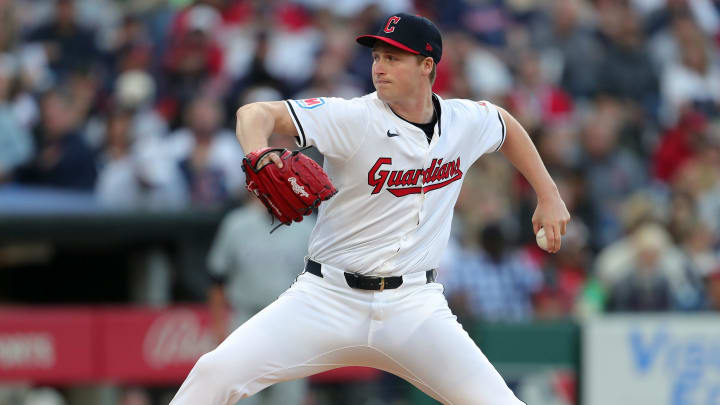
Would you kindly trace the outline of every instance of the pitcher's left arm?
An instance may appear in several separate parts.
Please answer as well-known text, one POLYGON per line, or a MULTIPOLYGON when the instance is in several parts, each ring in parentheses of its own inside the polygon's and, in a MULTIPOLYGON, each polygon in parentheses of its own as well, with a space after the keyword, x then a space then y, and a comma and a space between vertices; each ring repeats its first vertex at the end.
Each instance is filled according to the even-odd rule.
POLYGON ((561 248, 561 238, 566 232, 566 227, 570 220, 570 215, 555 183, 548 172, 528 134, 518 121, 510 114, 502 108, 497 107, 506 125, 506 138, 500 150, 520 173, 528 180, 537 195, 538 203, 532 219, 534 233, 538 232, 541 227, 545 229, 549 252, 554 253, 561 248))

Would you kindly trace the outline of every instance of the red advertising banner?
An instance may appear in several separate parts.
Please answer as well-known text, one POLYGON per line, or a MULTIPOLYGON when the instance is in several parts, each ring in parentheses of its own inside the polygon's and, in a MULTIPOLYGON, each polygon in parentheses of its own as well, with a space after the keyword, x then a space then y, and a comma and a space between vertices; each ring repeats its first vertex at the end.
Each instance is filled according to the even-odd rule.
POLYGON ((208 328, 208 311, 189 308, 173 308, 163 310, 141 309, 125 309, 105 310, 101 323, 102 344, 105 355, 103 368, 106 376, 113 379, 147 383, 178 383, 182 381, 200 356, 214 348, 214 340, 208 328))
MULTIPOLYGON (((25 381, 44 384, 65 385, 105 381, 123 383, 180 385, 198 358, 215 347, 209 327, 209 314, 205 307, 173 307, 161 309, 123 307, 111 308, 78 308, 44 309, 8 308, 0 309, 0 381, 25 381)), ((374 369, 361 367, 347 367, 316 375, 311 378, 313 382, 328 383, 376 379, 380 372, 374 369)))
POLYGON ((96 364, 93 359, 97 356, 98 343, 93 334, 93 311, 80 309, 66 310, 0 309, 0 381, 32 381, 53 384, 76 383, 90 380, 96 376, 96 364))

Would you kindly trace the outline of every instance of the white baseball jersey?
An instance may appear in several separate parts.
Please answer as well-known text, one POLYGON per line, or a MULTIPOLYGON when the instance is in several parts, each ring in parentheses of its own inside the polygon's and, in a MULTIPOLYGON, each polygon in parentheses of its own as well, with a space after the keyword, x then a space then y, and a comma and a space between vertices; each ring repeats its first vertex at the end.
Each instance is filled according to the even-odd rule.
POLYGON ((468 168, 483 154, 499 150, 506 136, 505 124, 496 107, 490 103, 456 99, 444 100, 439 97, 438 121, 430 145, 421 129, 397 116, 375 93, 349 100, 337 98, 318 98, 285 101, 299 134, 298 141, 299 146, 315 146, 325 157, 324 168, 338 190, 337 194, 320 206, 317 223, 310 237, 309 259, 364 275, 392 276, 424 271, 438 267, 442 253, 449 239, 453 210, 468 168))

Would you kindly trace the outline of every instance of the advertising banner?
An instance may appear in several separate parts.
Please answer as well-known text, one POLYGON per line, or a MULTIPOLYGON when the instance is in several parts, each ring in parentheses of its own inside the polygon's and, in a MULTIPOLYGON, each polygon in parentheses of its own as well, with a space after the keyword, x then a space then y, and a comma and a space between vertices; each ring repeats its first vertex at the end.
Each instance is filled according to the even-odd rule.
MULTIPOLYGON (((199 357, 216 346, 209 327, 209 313, 206 306, 175 306, 159 309, 136 307, 68 307, 60 309, 38 308, 12 308, 0 309, 0 382, 26 382, 39 384, 66 385, 101 382, 178 385, 183 381, 199 357)), ((312 380, 319 383, 366 380, 377 378, 381 372, 374 369, 359 367, 345 367, 313 376, 312 380)))
POLYGON ((88 380, 98 372, 94 358, 97 354, 98 345, 92 334, 93 311, 80 309, 64 310, 2 309, 0 313, 0 381, 32 381, 50 384, 61 384, 69 382, 80 382, 88 380))
POLYGON ((679 314, 675 315, 660 315, 606 316, 591 320, 583 325, 583 372, 582 376, 584 405, 636 405, 641 404, 664 405, 720 405, 720 316, 679 314))
POLYGON ((149 383, 174 383, 181 382, 189 372, 198 358, 215 347, 214 340, 208 327, 209 315, 205 309, 179 308, 156 310, 144 309, 127 309, 105 310, 100 321, 101 339, 104 355, 104 375, 115 380, 149 383))

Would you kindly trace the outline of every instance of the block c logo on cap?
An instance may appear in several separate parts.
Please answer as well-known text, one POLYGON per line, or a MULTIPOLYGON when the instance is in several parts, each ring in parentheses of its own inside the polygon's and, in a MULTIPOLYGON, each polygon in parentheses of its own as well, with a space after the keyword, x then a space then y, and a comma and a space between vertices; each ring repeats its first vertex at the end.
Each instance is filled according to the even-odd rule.
POLYGON ((400 17, 396 16, 393 16, 389 18, 387 23, 383 31, 386 33, 390 33, 394 32, 395 28, 394 26, 392 27, 390 26, 396 24, 400 21, 400 17))

